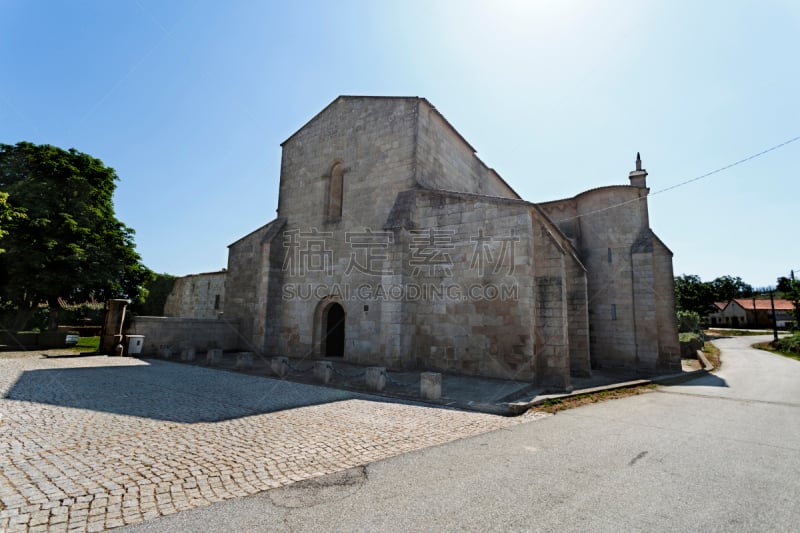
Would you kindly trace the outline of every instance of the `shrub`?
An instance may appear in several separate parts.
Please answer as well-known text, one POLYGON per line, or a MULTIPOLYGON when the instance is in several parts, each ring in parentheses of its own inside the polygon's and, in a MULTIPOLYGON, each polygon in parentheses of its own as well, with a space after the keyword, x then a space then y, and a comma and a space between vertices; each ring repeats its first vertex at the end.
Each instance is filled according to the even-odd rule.
POLYGON ((678 311, 677 314, 679 333, 683 333, 696 331, 700 327, 701 317, 697 312, 691 311, 678 311))
POLYGON ((778 340, 771 343, 774 348, 781 351, 789 352, 793 353, 800 354, 800 334, 796 334, 789 337, 783 337, 778 340))

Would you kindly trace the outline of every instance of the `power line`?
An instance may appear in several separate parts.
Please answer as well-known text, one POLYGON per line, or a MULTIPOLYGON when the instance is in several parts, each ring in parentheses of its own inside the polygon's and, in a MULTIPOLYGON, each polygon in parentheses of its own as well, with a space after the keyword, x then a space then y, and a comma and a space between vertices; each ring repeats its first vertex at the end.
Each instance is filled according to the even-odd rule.
MULTIPOLYGON (((773 146, 762 151, 704 174, 681 182, 676 184, 654 192, 648 195, 651 196, 670 191, 711 176, 752 160, 797 141, 800 140, 800 135, 773 146)), ((613 205, 571 217, 559 220, 559 222, 567 221, 603 212, 635 202, 645 199, 648 196, 643 196, 635 198, 613 205)))
POLYGON ((724 171, 731 168, 757 158, 794 142, 800 140, 800 136, 797 136, 788 140, 757 153, 702 175, 679 183, 652 193, 651 196, 665 192, 694 182, 724 171))

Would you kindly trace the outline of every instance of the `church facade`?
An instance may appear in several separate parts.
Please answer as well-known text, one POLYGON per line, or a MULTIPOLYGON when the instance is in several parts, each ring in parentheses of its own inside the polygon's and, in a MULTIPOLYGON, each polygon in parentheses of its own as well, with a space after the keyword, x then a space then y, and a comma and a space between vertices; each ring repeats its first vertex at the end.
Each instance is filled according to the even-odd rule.
POLYGON ((414 97, 368 97, 340 96, 283 143, 277 218, 230 245, 224 284, 224 319, 235 325, 247 348, 269 355, 316 358, 341 358, 345 361, 401 369, 436 369, 464 374, 522 380, 553 387, 569 387, 570 375, 587 375, 595 368, 623 368, 655 372, 681 369, 674 304, 672 254, 649 227, 646 176, 639 159, 628 184, 597 188, 568 199, 538 204, 523 200, 503 179, 476 156, 473 148, 426 99, 414 97))

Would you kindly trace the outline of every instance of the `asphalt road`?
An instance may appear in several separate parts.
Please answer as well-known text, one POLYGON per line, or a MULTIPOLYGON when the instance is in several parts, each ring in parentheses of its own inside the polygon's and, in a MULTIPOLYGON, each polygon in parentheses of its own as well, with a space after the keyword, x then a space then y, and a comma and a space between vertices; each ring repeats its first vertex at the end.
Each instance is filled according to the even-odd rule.
POLYGON ((548 418, 400 456, 334 475, 146 522, 126 531, 481 531, 800 531, 800 362, 748 348, 757 337, 719 339, 723 364, 718 373, 642 395, 573 409, 548 418))

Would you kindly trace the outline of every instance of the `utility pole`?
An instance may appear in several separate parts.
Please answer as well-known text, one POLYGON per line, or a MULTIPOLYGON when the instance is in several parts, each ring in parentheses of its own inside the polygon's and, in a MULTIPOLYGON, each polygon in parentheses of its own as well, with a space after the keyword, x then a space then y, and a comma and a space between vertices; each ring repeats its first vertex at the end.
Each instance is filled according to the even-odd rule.
POLYGON ((778 341, 778 333, 776 317, 775 311, 774 300, 774 291, 770 289, 770 296, 772 315, 772 320, 774 336, 774 341, 778 341))

